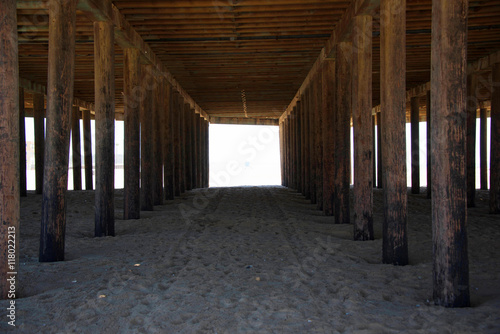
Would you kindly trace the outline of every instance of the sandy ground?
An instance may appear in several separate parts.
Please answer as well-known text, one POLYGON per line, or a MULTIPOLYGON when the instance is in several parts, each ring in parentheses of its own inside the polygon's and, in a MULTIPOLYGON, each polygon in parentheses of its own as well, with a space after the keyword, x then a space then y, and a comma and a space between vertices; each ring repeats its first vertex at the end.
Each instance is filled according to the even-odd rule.
MULTIPOLYGON (((66 255, 67 261, 56 263, 38 263, 41 196, 32 194, 22 200, 21 242, 19 291, 21 296, 17 301, 17 332, 24 333, 360 333, 500 333, 500 216, 488 215, 486 193, 478 192, 478 207, 469 210, 469 246, 471 291, 473 307, 465 309, 446 309, 432 304, 432 261, 430 203, 423 195, 409 195, 409 228, 410 265, 402 267, 381 264, 382 192, 375 190, 375 241, 352 242, 352 225, 334 225, 331 217, 325 217, 297 193, 282 187, 250 187, 192 191, 152 212, 143 212, 140 220, 122 221, 123 191, 116 191, 116 237, 93 238, 93 192, 68 192, 66 255)), ((10 331, 5 315, 1 315, 0 332, 10 331)), ((6 314, 7 301, 0 301, 2 312, 6 314)))

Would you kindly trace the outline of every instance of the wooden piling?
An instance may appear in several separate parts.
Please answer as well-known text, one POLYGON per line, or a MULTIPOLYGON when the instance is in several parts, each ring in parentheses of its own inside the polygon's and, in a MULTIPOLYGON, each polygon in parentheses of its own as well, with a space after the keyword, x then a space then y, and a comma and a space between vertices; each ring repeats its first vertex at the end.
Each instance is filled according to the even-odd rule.
POLYGON ((488 177, 487 154, 487 109, 481 106, 480 111, 480 129, 479 133, 480 139, 480 186, 481 190, 488 190, 488 177))
MULTIPOLYGON (((490 132, 490 142, 491 140, 490 149, 490 213, 500 214, 500 89, 497 85, 491 88, 492 92, 490 124, 491 129, 490 132)), ((498 84, 500 81, 500 64, 496 63, 493 67, 492 72, 492 82, 498 84)))
POLYGON ((195 110, 192 110, 191 128, 192 128, 191 132, 192 152, 192 176, 191 174, 192 182, 192 188, 195 189, 199 187, 197 181, 198 168, 197 167, 198 162, 197 145, 198 147, 197 138, 197 124, 198 114, 196 114, 195 110))
POLYGON ((322 91, 323 95, 322 100, 322 120, 323 160, 323 211, 326 216, 333 216, 334 212, 334 189, 335 185, 334 170, 335 134, 335 127, 334 123, 335 113, 335 61, 325 61, 322 73, 322 91))
POLYGON ((427 131, 427 187, 427 198, 431 200, 432 188, 432 157, 431 134, 432 126, 431 113, 431 91, 427 91, 426 98, 426 117, 427 125, 426 123, 427 131))
POLYGON ((466 126, 467 117, 466 102, 467 92, 466 88, 467 74, 467 22, 468 0, 451 0, 443 2, 434 1, 432 5, 431 83, 432 97, 431 117, 433 122, 431 133, 432 167, 432 218, 433 252, 433 295, 435 304, 448 307, 470 307, 468 258, 466 224, 467 219, 466 186, 466 126))
POLYGON ((166 103, 165 116, 165 134, 164 138, 165 142, 164 151, 164 156, 165 160, 164 165, 164 176, 165 198, 167 200, 173 200, 175 195, 174 172, 175 160, 174 147, 174 122, 173 124, 174 116, 174 100, 173 89, 170 84, 166 84, 166 98, 165 105, 166 103))
POLYGON ((376 115, 372 115, 372 139, 373 137, 372 146, 372 173, 373 187, 375 188, 377 187, 376 160, 375 156, 376 152, 376 139, 375 141, 376 135, 376 115))
POLYGON ((16 0, 0 1, 0 13, 2 13, 2 22, 0 26, 0 39, 2 43, 0 50, 0 97, 0 158, 2 162, 0 170, 0 218, 2 222, 0 226, 0 299, 12 298, 9 294, 11 283, 6 280, 14 276, 17 282, 17 275, 9 274, 19 269, 19 226, 20 219, 19 166, 19 85, 18 58, 17 27, 16 0), (12 247, 12 238, 16 241, 12 247), (13 254, 10 259, 8 254, 13 254))
POLYGON ((334 154, 335 174, 334 199, 334 212, 336 224, 346 224, 350 223, 350 209, 349 205, 350 201, 349 195, 350 187, 350 124, 352 103, 351 86, 351 52, 352 44, 349 42, 341 42, 337 47, 337 54, 335 66, 336 92, 335 100, 336 106, 334 123, 335 129, 335 150, 334 154))
POLYGON ((174 179, 175 191, 175 196, 180 196, 181 192, 181 172, 182 168, 181 161, 181 133, 180 120, 181 122, 180 114, 182 110, 181 107, 183 104, 183 99, 181 95, 175 90, 174 95, 173 123, 174 129, 173 136, 174 134, 174 146, 175 164, 174 173, 175 181, 174 179))
POLYGON ((197 144, 197 152, 198 160, 197 158, 198 165, 197 169, 198 171, 197 176, 197 180, 198 188, 203 188, 202 175, 203 164, 202 153, 202 140, 201 136, 202 118, 200 114, 196 119, 197 144))
POLYGON ((156 79, 156 86, 153 92, 153 128, 152 164, 153 180, 153 205, 163 205, 163 166, 164 162, 162 141, 164 136, 164 121, 163 117, 165 104, 164 99, 164 86, 163 77, 157 74, 156 79))
POLYGON ((21 197, 27 197, 27 187, 26 164, 26 143, 25 120, 24 92, 24 89, 20 87, 19 90, 19 156, 20 160, 19 164, 20 170, 20 186, 19 188, 21 197))
POLYGON ((466 158, 467 180, 467 207, 475 207, 476 179, 476 131, 477 109, 478 102, 475 95, 477 78, 473 75, 469 75, 467 78, 467 99, 466 108, 467 114, 466 137, 466 151, 467 153, 466 158))
POLYGON ((323 211, 324 204, 323 201, 323 168, 324 170, 323 161, 323 149, 322 124, 323 120, 322 109, 322 96, 323 92, 322 87, 322 77, 321 73, 316 74, 315 85, 316 86, 315 93, 315 146, 316 168, 316 177, 315 175, 317 210, 323 211))
POLYGON ((419 126, 419 97, 412 97, 410 102, 411 106, 410 116, 411 120, 411 186, 411 190, 412 194, 420 194, 420 165, 419 126))
POLYGON ((73 106, 72 110, 71 121, 71 131, 72 153, 73 181, 73 190, 82 190, 82 184, 81 161, 81 154, 80 131, 80 110, 78 106, 73 106))
POLYGON ((186 157, 185 164, 186 162, 185 168, 186 188, 187 192, 193 189, 192 180, 192 173, 193 169, 192 167, 193 159, 192 152, 193 144, 191 140, 192 136, 191 135, 192 126, 191 128, 192 120, 192 111, 190 105, 186 103, 185 108, 185 156, 186 157))
POLYGON ((95 81, 94 85, 95 95, 95 116, 96 142, 95 146, 96 154, 96 179, 95 202, 95 237, 115 236, 114 203, 115 133, 114 129, 115 105, 115 76, 114 27, 112 23, 108 22, 94 22, 94 63, 95 81))
POLYGON ((44 158, 45 134, 45 121, 44 123, 45 116, 44 95, 39 93, 34 93, 33 96, 34 121, 35 153, 35 164, 36 186, 35 194, 42 194, 43 188, 43 180, 44 158))
POLYGON ((301 154, 302 156, 301 147, 301 120, 302 122, 301 115, 301 102, 297 100, 296 109, 296 122, 295 144, 296 155, 295 166, 296 188, 297 192, 302 192, 301 173, 301 154))
POLYGON ((384 212, 383 235, 383 263, 391 263, 397 265, 408 265, 407 220, 407 185, 406 162, 406 141, 401 139, 406 138, 406 93, 405 89, 406 67, 406 0, 382 0, 380 9, 381 13, 380 51, 381 55, 381 92, 383 164, 384 212))
POLYGON ((354 17, 352 71, 352 113, 354 137, 354 240, 374 240, 373 223, 373 191, 372 168, 373 148, 372 99, 372 17, 367 15, 354 17))
POLYGON ((139 96, 137 96, 137 90, 140 85, 140 65, 139 61, 140 53, 138 49, 129 48, 124 50, 124 153, 124 219, 140 219, 140 111, 139 96))
POLYGON ((383 164, 382 153, 384 148, 382 146, 382 115, 381 111, 376 113, 377 125, 377 188, 382 189, 383 187, 383 164))
POLYGON ((75 64, 75 38, 76 0, 59 1, 51 0, 49 4, 49 40, 48 63, 47 108, 47 124, 43 194, 39 258, 39 262, 51 262, 64 260, 65 231, 66 223, 66 206, 65 197, 67 189, 71 113, 73 102, 74 72, 75 64))
POLYGON ((140 195, 141 211, 153 211, 154 206, 153 195, 153 110, 153 91, 156 85, 153 75, 154 70, 153 65, 148 64, 141 67, 141 80, 142 96, 140 104, 140 126, 141 130, 140 134, 141 142, 141 146, 140 150, 141 154, 141 180, 140 195))
POLYGON ((304 172, 305 182, 305 191, 304 195, 306 199, 311 199, 311 157, 310 144, 311 140, 310 125, 311 119, 310 110, 311 112, 310 103, 310 86, 305 91, 303 96, 304 118, 305 116, 304 129, 305 138, 304 147, 305 159, 304 164, 305 174, 304 172))

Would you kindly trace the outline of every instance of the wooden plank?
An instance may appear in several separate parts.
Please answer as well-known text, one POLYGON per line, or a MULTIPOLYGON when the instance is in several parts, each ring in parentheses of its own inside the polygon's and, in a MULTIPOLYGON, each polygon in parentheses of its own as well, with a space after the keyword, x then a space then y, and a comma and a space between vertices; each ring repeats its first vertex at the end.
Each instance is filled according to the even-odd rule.
POLYGON ((406 52, 405 48, 406 32, 405 25, 406 17, 405 13, 406 5, 406 0, 382 0, 380 11, 386 15, 381 15, 381 45, 380 49, 381 65, 381 76, 380 83, 381 87, 382 143, 383 148, 382 155, 383 164, 384 212, 383 235, 383 263, 398 265, 408 265, 407 218, 407 186, 406 163, 406 144, 403 139, 406 135, 406 97, 405 84, 406 52))
POLYGON ((420 144, 419 129, 419 97, 412 97, 411 102, 411 167, 411 190, 412 194, 420 194, 420 149, 419 142, 420 144))
POLYGON ((354 240, 374 240, 373 223, 373 184, 372 175, 373 144, 372 105, 372 16, 363 15, 354 17, 352 70, 352 113, 354 137, 354 234, 354 240))
POLYGON ((81 156, 80 131, 80 111, 79 107, 73 106, 72 110, 71 121, 71 134, 72 150, 73 182, 73 190, 82 190, 81 156))
POLYGON ((107 22, 94 22, 94 34, 95 38, 94 45, 95 105, 95 118, 96 140, 95 148, 96 164, 95 216, 95 237, 111 236, 115 236, 114 201, 115 137, 114 125, 115 103, 115 64, 114 41, 113 27, 111 23, 107 22))
MULTIPOLYGON (((490 139, 491 142, 490 147, 490 213, 494 213, 496 214, 500 213, 500 89, 497 83, 496 86, 492 86, 491 114, 490 119, 491 132, 490 139)), ((493 66, 492 77, 492 82, 495 83, 500 82, 500 63, 498 63, 493 66)))
POLYGON ((279 119, 258 118, 230 117, 216 117, 210 116, 210 123, 215 124, 228 124, 251 125, 266 125, 279 126, 279 119))
POLYGON ((350 123, 352 106, 351 77, 351 70, 350 52, 352 44, 348 42, 342 42, 337 46, 335 68, 336 91, 335 102, 335 117, 334 121, 335 131, 335 146, 334 157, 335 171, 334 175, 335 179, 334 194, 334 215, 336 224, 346 224, 350 223, 350 197, 349 193, 350 189, 350 123))
POLYGON ((139 50, 130 48, 124 50, 124 132, 125 130, 124 139, 124 219, 140 219, 140 106, 137 100, 135 89, 140 86, 140 75, 139 50))
POLYGON ((34 93, 33 96, 34 123, 34 127, 35 149, 35 159, 36 191, 35 189, 36 194, 42 194, 43 186, 44 153, 45 139, 45 114, 44 95, 39 93, 34 93))
POLYGON ((467 40, 467 0, 451 0, 446 2, 433 2, 432 13, 432 71, 431 75, 432 103, 431 111, 432 125, 431 139, 432 163, 432 219, 433 253, 433 296, 435 304, 448 307, 470 307, 468 255, 466 225, 467 219, 466 186, 466 96, 467 66, 466 62, 467 40))
POLYGON ((2 222, 0 226, 0 275, 0 299, 16 299, 17 274, 12 274, 19 269, 19 248, 20 207, 19 184, 19 83, 17 29, 16 1, 0 1, 0 11, 2 15, 2 24, 0 24, 0 39, 2 43, 0 50, 0 70, 1 74, 0 79, 0 158, 2 162, 0 170, 0 218, 2 222), (13 248, 12 244, 12 237, 16 241, 13 248), (8 254, 13 254, 10 259, 8 254))
POLYGON ((66 217, 66 210, 65 197, 67 188, 71 111, 73 103, 73 96, 75 61, 75 38, 76 0, 69 0, 61 2, 51 0, 49 4, 50 25, 48 59, 47 112, 44 181, 43 190, 41 227, 39 257, 40 262, 64 261, 64 256, 66 217))

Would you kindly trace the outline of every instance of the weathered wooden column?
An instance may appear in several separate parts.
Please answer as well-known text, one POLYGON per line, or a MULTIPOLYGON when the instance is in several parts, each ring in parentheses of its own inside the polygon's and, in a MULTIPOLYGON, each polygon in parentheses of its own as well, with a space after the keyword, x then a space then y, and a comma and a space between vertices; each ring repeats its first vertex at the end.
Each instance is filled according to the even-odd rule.
POLYGON ((427 125, 426 123, 427 131, 427 198, 431 200, 432 188, 432 157, 431 134, 432 127, 431 116, 431 91, 427 91, 426 100, 426 117, 427 125))
POLYGON ((372 173, 373 187, 376 188, 377 186, 376 161, 375 157, 376 147, 376 139, 375 141, 376 135, 376 115, 372 115, 372 139, 373 137, 372 144, 372 173))
POLYGON ((44 158, 45 134, 45 121, 44 123, 45 116, 44 95, 39 93, 34 93, 33 96, 34 122, 34 126, 35 150, 35 164, 36 186, 36 194, 42 194, 43 188, 43 180, 44 158))
POLYGON ((285 142, 286 166, 286 182, 285 186, 288 187, 290 186, 290 165, 291 167, 290 144, 291 141, 290 136, 290 116, 289 114, 286 118, 285 123, 285 142))
MULTIPOLYGON (((500 88, 497 86, 492 88, 491 110, 490 123, 490 166, 490 213, 500 214, 500 88)), ((492 81, 496 83, 500 82, 500 63, 493 64, 492 75, 492 81)))
POLYGON ((197 119, 199 118, 197 113, 193 109, 192 111, 191 128, 192 128, 191 132, 192 150, 192 188, 194 189, 199 188, 197 180, 198 168, 198 156, 197 151, 198 147, 197 138, 198 133, 197 132, 197 119))
POLYGON ((481 190, 488 190, 488 177, 487 154, 487 109, 481 106, 480 111, 480 134, 479 132, 480 140, 480 186, 481 190))
POLYGON ((334 212, 334 189, 335 185, 334 170, 335 137, 335 127, 334 123, 335 113, 335 62, 330 60, 324 62, 322 73, 322 91, 323 95, 322 100, 322 120, 323 160, 323 211, 326 216, 333 216, 334 212))
POLYGON ((411 120, 411 181, 412 185, 411 190, 412 194, 420 194, 420 165, 419 126, 419 97, 412 97, 410 102, 411 106, 410 116, 411 120))
POLYGON ((374 240, 373 223, 373 186, 372 173, 373 143, 372 104, 372 17, 368 15, 354 17, 352 69, 352 111, 354 138, 354 240, 374 240))
POLYGON ((153 164, 152 168, 153 176, 153 205, 163 205, 163 166, 164 162, 162 142, 164 135, 164 116, 163 118, 165 105, 164 100, 164 84, 162 75, 156 75, 156 86, 153 92, 154 97, 153 102, 153 141, 152 154, 153 164))
POLYGON ((380 49, 381 55, 381 95, 383 163, 384 212, 383 235, 383 263, 391 263, 397 265, 408 265, 407 220, 407 185, 406 162, 406 137, 406 100, 405 81, 406 75, 405 71, 406 65, 406 0, 381 0, 381 45, 380 49))
POLYGON ((180 161, 181 165, 180 174, 180 178, 181 194, 186 192, 186 134, 185 120, 186 116, 186 104, 184 98, 182 98, 181 101, 182 102, 179 108, 180 122, 180 161))
POLYGON ((115 80, 114 25, 110 22, 94 22, 94 64, 95 80, 94 87, 95 95, 96 159, 96 180, 95 203, 95 237, 115 236, 114 203, 115 135, 114 127, 115 109, 115 80))
POLYGON ((24 94, 24 89, 20 87, 19 90, 19 156, 20 160, 19 164, 20 172, 20 197, 27 197, 27 190, 26 167, 26 144, 25 121, 25 117, 24 94))
POLYGON ((280 122, 279 121, 279 126, 280 146, 280 161, 281 179, 281 185, 285 187, 285 177, 284 150, 284 121, 280 122))
POLYGON ((316 102, 315 98, 316 94, 316 82, 314 78, 310 82, 309 97, 308 99, 309 103, 309 113, 310 117, 309 128, 309 133, 310 137, 308 149, 310 153, 310 196, 311 204, 317 204, 316 179, 317 170, 316 157, 316 137, 315 133, 316 127, 316 102))
POLYGON ((74 72, 75 64, 75 38, 76 0, 59 1, 51 0, 49 4, 49 40, 48 63, 47 108, 47 125, 43 194, 39 258, 39 262, 51 262, 64 260, 65 233, 66 221, 66 207, 65 198, 67 187, 71 113, 73 102, 74 72))
POLYGON ((185 147, 186 161, 185 170, 186 186, 186 190, 188 191, 193 189, 192 180, 192 172, 193 170, 192 165, 193 159, 192 152, 193 144, 191 140, 192 136, 191 137, 192 127, 191 128, 192 121, 192 114, 193 112, 189 104, 185 104, 185 147))
POLYGON ((154 207, 153 194, 153 116, 153 90, 154 88, 153 65, 149 64, 147 65, 142 65, 141 70, 142 98, 140 104, 140 126, 141 130, 140 134, 141 142, 141 182, 140 193, 141 211, 152 211, 154 207))
POLYGON ((305 199, 311 199, 311 153, 310 149, 311 141, 310 125, 311 119, 310 110, 311 112, 310 103, 310 86, 305 91, 303 97, 303 102, 305 121, 304 125, 305 141, 304 149, 305 155, 305 160, 304 164, 305 172, 305 199))
POLYGON ((296 166, 295 161, 295 139, 296 117, 296 107, 293 107, 293 109, 291 113, 290 122, 290 153, 291 157, 290 162, 291 162, 290 167, 290 179, 291 177, 290 187, 295 190, 298 188, 296 188, 295 169, 296 166))
POLYGON ((73 106, 72 110, 71 123, 71 133, 72 151, 73 183, 73 190, 82 190, 82 184, 81 161, 81 154, 80 131, 80 108, 77 106, 73 106))
POLYGON ((316 190, 317 210, 323 211, 324 204, 323 201, 323 152, 322 121, 323 123, 322 114, 322 96, 323 92, 322 87, 322 73, 317 73, 315 81, 316 85, 315 94, 315 145, 316 167, 316 175, 315 180, 316 186, 316 190))
POLYGON ((202 124, 202 117, 200 114, 196 119, 197 144, 197 157, 198 155, 197 164, 197 182, 198 188, 203 188, 202 175, 203 166, 202 151, 202 134, 201 130, 202 124))
POLYGON ((204 183, 204 187, 207 188, 209 187, 209 170, 210 172, 209 163, 209 121, 205 119, 204 124, 205 124, 204 131, 204 138, 205 136, 204 142, 205 146, 204 148, 205 166, 204 179, 205 177, 204 183))
POLYGON ((297 100, 296 107, 296 125, 295 142, 296 158, 295 165, 296 187, 297 192, 301 192, 302 190, 301 185, 302 187, 301 178, 301 154, 302 156, 301 147, 301 120, 302 122, 301 115, 301 102, 297 100))
POLYGON ((383 150, 382 143, 382 115, 381 111, 376 113, 377 125, 377 188, 381 189, 382 187, 383 189, 383 163, 382 154, 383 150))
POLYGON ((140 107, 137 94, 137 90, 140 85, 140 71, 141 69, 139 61, 140 53, 138 49, 129 48, 124 50, 124 148, 124 219, 140 219, 140 107))
POLYGON ((305 196, 306 190, 306 171, 306 133, 307 129, 306 122, 306 117, 305 113, 307 108, 305 102, 305 94, 301 94, 299 102, 300 102, 300 108, 301 130, 300 144, 301 148, 301 168, 300 172, 301 186, 300 184, 301 190, 301 194, 305 196))
POLYGON ((165 134, 164 138, 165 142, 164 151, 164 156, 165 160, 164 167, 164 176, 165 198, 167 200, 173 200, 175 195, 174 172, 175 161, 174 146, 174 122, 173 124, 175 108, 174 107, 174 100, 173 89, 171 85, 167 83, 166 94, 166 100, 165 102, 166 106, 165 115, 165 134))
POLYGON ((349 205, 350 201, 349 195, 350 187, 350 122, 352 98, 351 91, 351 63, 350 52, 353 44, 346 42, 341 42, 336 48, 335 78, 337 82, 336 87, 336 95, 335 99, 336 107, 334 124, 335 128, 335 145, 334 160, 335 168, 334 204, 335 224, 345 224, 350 223, 350 209, 349 205))
POLYGON ((207 121, 204 119, 202 119, 201 127, 202 137, 202 146, 201 148, 203 165, 202 168, 202 187, 205 188, 207 187, 208 173, 208 151, 207 153, 208 140, 207 121))
POLYGON ((92 150, 91 127, 91 119, 90 110, 83 110, 82 113, 83 130, 84 146, 84 153, 85 175, 85 190, 93 190, 93 173, 92 150))
POLYGON ((473 74, 467 77, 467 100, 466 107, 467 115, 466 138, 466 146, 467 154, 466 158, 467 176, 467 207, 475 207, 476 179, 476 130, 477 108, 477 98, 475 96, 477 77, 473 74))
POLYGON ((175 176, 174 185, 175 183, 175 196, 181 196, 181 173, 182 169, 181 158, 181 125, 180 121, 181 121, 180 115, 182 110, 181 106, 183 106, 183 99, 181 95, 176 91, 174 93, 174 104, 173 117, 174 133, 173 131, 174 139, 175 169, 174 177, 175 176))
POLYGON ((431 79, 432 101, 431 115, 433 123, 431 135, 433 192, 432 201, 433 258, 433 295, 436 305, 451 307, 470 307, 468 252, 466 227, 467 215, 466 192, 466 131, 467 109, 466 102, 467 92, 466 88, 467 74, 467 22, 468 0, 451 0, 444 2, 434 1, 432 6, 431 79))
POLYGON ((19 87, 17 24, 16 1, 12 0, 0 1, 0 11, 2 15, 2 21, 0 25, 0 74, 0 123, 0 158, 2 162, 0 170, 0 218, 2 222, 0 226, 0 280, 0 299, 13 299, 10 295, 11 281, 7 280, 14 276, 17 281, 17 272, 19 268, 19 234, 20 212, 19 171, 19 87), (12 239, 16 241, 13 249, 11 245, 12 239), (8 254, 13 254, 10 259, 8 254))

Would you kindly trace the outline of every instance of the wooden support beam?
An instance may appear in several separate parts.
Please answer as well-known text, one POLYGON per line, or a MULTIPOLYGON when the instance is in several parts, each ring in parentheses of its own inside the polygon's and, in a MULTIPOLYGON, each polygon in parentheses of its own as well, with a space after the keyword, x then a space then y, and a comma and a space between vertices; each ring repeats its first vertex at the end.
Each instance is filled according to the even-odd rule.
POLYGON ((427 131, 427 198, 431 200, 432 188, 432 149, 431 140, 432 124, 431 99, 431 91, 429 90, 426 95, 426 117, 427 125, 426 123, 427 131))
POLYGON ((480 111, 480 130, 479 132, 480 140, 480 186, 481 190, 488 190, 488 177, 487 154, 487 109, 481 106, 480 111))
POLYGON ((350 124, 352 104, 351 81, 351 53, 352 43, 348 42, 341 42, 337 47, 337 56, 335 64, 336 93, 335 100, 336 106, 334 123, 335 129, 335 146, 334 159, 335 167, 334 206, 335 224, 346 224, 350 223, 350 197, 349 193, 350 189, 350 124))
POLYGON ((93 169, 92 152, 91 119, 90 110, 83 110, 82 114, 83 126, 84 150, 85 177, 85 190, 93 190, 93 169))
POLYGON ((197 144, 197 148, 198 164, 197 171, 198 169, 197 182, 198 188, 203 188, 202 176, 203 166, 202 145, 202 119, 200 115, 197 115, 196 118, 197 144))
POLYGON ((19 89, 19 154, 20 162, 19 160, 20 176, 20 185, 19 189, 21 197, 27 197, 27 187, 26 164, 26 144, 25 121, 25 107, 24 102, 25 97, 24 94, 24 90, 21 86, 19 89))
POLYGON ((296 156, 295 165, 296 187, 297 193, 302 191, 301 184, 302 186, 301 179, 301 154, 302 156, 301 147, 301 129, 302 125, 301 124, 302 120, 301 115, 301 104, 299 101, 296 105, 296 123, 295 144, 296 156))
POLYGON ((192 152, 193 144, 191 140, 192 136, 191 135, 192 126, 191 128, 192 120, 192 113, 190 105, 185 105, 185 147, 186 161, 185 170, 186 186, 186 190, 189 191, 193 189, 192 180, 192 172, 193 170, 192 165, 193 159, 192 152))
POLYGON ((115 236, 114 203, 114 198, 115 140, 114 122, 115 108, 115 64, 114 41, 113 27, 111 23, 107 22, 94 22, 94 62, 95 84, 94 83, 95 97, 96 159, 96 180, 95 203, 95 237, 111 236, 115 236))
POLYGON ((376 114, 377 124, 377 188, 382 189, 383 187, 383 164, 382 153, 384 148, 382 146, 382 119, 381 112, 377 112, 376 114))
POLYGON ((197 153, 198 147, 197 136, 198 138, 197 127, 198 115, 196 114, 194 110, 191 111, 192 114, 191 125, 192 130, 191 130, 192 152, 192 188, 195 189, 199 188, 198 181, 197 183, 198 167, 198 163, 199 157, 197 153))
POLYGON ((281 179, 281 186, 285 186, 285 161, 284 142, 285 142, 284 137, 285 139, 284 132, 284 121, 281 121, 279 124, 280 145, 280 159, 281 179))
POLYGON ((317 209, 323 212, 323 153, 322 130, 322 122, 323 122, 321 109, 322 105, 322 76, 319 71, 316 76, 315 83, 314 99, 315 103, 314 111, 315 115, 315 129, 314 133, 315 139, 315 158, 316 170, 315 177, 316 199, 317 209))
POLYGON ((419 97, 412 97, 411 102, 411 110, 410 114, 411 120, 411 186, 411 190, 412 194, 420 194, 420 149, 419 142, 420 144, 419 131, 419 97))
POLYGON ((375 153, 376 155, 376 139, 375 141, 376 135, 376 115, 373 115, 372 118, 372 155, 372 174, 373 186, 375 189, 377 185, 376 162, 375 153))
POLYGON ((500 214, 500 88, 498 84, 500 81, 500 63, 498 63, 493 66, 492 77, 492 82, 497 85, 491 87, 492 91, 491 112, 490 121, 491 133, 490 138, 491 142, 490 147, 490 213, 500 214))
POLYGON ((406 65, 406 0, 381 0, 381 15, 380 49, 381 65, 381 98, 383 162, 384 213, 383 234, 383 263, 398 265, 408 265, 407 218, 407 185, 406 162, 406 141, 401 139, 406 137, 406 100, 405 81, 406 75, 405 71, 406 65))
POLYGON ((124 219, 140 219, 140 106, 137 100, 136 91, 140 84, 140 75, 139 50, 130 48, 124 50, 124 152, 124 219))
POLYGON ((153 112, 153 90, 155 85, 154 81, 152 65, 141 65, 141 89, 140 112, 140 138, 141 144, 140 148, 141 156, 141 182, 140 193, 141 211, 153 211, 154 204, 153 197, 153 112))
POLYGON ((164 100, 164 78, 160 76, 156 76, 156 86, 153 92, 154 97, 153 100, 153 117, 152 115, 153 123, 153 145, 152 149, 153 167, 153 201, 154 205, 163 205, 163 200, 164 196, 163 191, 163 171, 164 159, 163 154, 164 152, 162 142, 164 135, 164 112, 165 103, 164 100))
POLYGON ((19 83, 16 1, 8 0, 0 2, 0 11, 2 15, 2 22, 0 26, 0 40, 2 44, 0 48, 0 93, 0 158, 2 162, 0 170, 0 218, 2 222, 0 226, 0 282, 0 299, 13 299, 19 296, 10 294, 11 285, 17 286, 17 272, 19 268, 19 245, 20 207, 19 184, 19 83), (12 238, 16 241, 12 247, 12 238), (10 280, 14 275, 14 281, 10 280))
POLYGON ((279 119, 253 118, 230 117, 210 117, 210 123, 215 124, 229 124, 252 125, 269 125, 278 126, 279 124, 279 119))
POLYGON ((204 179, 205 177, 204 183, 204 187, 207 188, 209 187, 209 177, 210 173, 209 162, 209 122, 205 120, 204 121, 204 146, 205 144, 204 150, 205 166, 204 179))
POLYGON ((311 142, 311 135, 310 128, 311 118, 310 111, 311 113, 310 102, 310 86, 304 91, 304 95, 301 101, 302 101, 304 108, 305 124, 304 122, 305 141, 304 145, 305 159, 304 163, 305 173, 304 175, 305 179, 305 191, 304 195, 306 199, 311 199, 311 152, 310 148, 311 142))
POLYGON ((80 131, 80 110, 78 106, 73 106, 72 110, 71 121, 71 131, 72 153, 73 181, 73 190, 82 190, 82 184, 81 161, 81 154, 80 131))
POLYGON ((183 99, 181 95, 176 91, 174 91, 174 107, 173 111, 174 139, 175 168, 175 174, 174 172, 175 180, 175 196, 180 196, 181 192, 181 172, 182 168, 181 161, 181 133, 180 120, 181 106, 183 106, 183 99))
POLYGON ((174 122, 173 124, 174 116, 174 96, 171 84, 165 83, 166 87, 165 96, 165 124, 164 147, 164 156, 165 160, 164 167, 164 174, 165 200, 174 200, 175 191, 174 178, 175 155, 174 152, 174 122))
POLYGON ((301 96, 301 100, 297 101, 300 105, 301 130, 301 139, 300 137, 301 143, 301 192, 305 197, 306 191, 306 168, 307 170, 306 163, 306 157, 307 153, 306 146, 307 126, 307 122, 306 113, 307 107, 305 103, 306 102, 304 96, 301 96))
POLYGON ((39 262, 45 262, 64 261, 64 256, 66 217, 66 209, 65 198, 67 187, 71 112, 73 101, 73 95, 75 60, 76 0, 68 0, 63 2, 52 0, 49 3, 49 39, 48 62, 47 108, 47 127, 45 153, 45 161, 40 241, 39 262))
POLYGON ((432 65, 431 78, 432 99, 431 116, 433 122, 431 136, 432 166, 432 193, 433 267, 433 295, 435 304, 448 307, 470 307, 468 252, 466 227, 467 215, 466 192, 466 124, 467 112, 466 108, 467 54, 467 0, 451 0, 446 2, 434 1, 432 5, 432 42, 431 61, 432 65))
POLYGON ((45 114, 44 95, 40 93, 33 93, 34 126, 35 150, 35 164, 36 186, 35 194, 42 194, 43 186, 44 153, 45 139, 45 114))
POLYGON ((180 159, 181 165, 180 172, 180 176, 181 194, 185 193, 187 188, 186 171, 187 160, 186 153, 186 138, 187 140, 186 131, 186 110, 189 110, 189 104, 185 103, 183 98, 183 102, 180 106, 179 112, 180 116, 180 159))
POLYGON ((323 211, 326 216, 333 216, 334 212, 334 189, 335 185, 334 180, 334 175, 335 171, 334 166, 335 142, 335 126, 334 122, 335 116, 335 61, 326 61, 323 66, 322 75, 322 120, 323 160, 323 211))
POLYGON ((372 17, 367 15, 354 17, 354 26, 352 39, 353 43, 352 72, 352 112, 354 139, 354 240, 374 240, 373 223, 373 193, 372 166, 373 153, 372 149, 374 140, 373 136, 372 111, 372 17))
POLYGON ((466 138, 466 150, 467 154, 466 158, 467 180, 467 207, 475 207, 476 179, 476 125, 478 101, 476 97, 477 79, 475 75, 469 75, 467 78, 467 102, 466 109, 467 113, 466 138))

